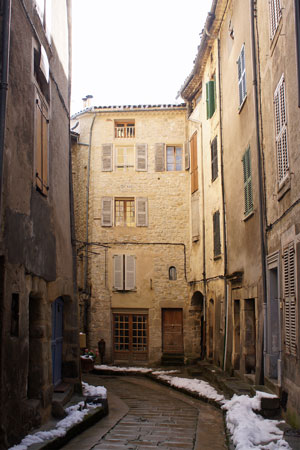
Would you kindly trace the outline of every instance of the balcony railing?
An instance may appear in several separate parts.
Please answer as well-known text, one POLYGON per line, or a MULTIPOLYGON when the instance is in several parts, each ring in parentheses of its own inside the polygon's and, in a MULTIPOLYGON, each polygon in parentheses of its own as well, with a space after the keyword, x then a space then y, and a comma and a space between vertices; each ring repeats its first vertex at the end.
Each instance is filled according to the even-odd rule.
POLYGON ((115 126, 115 137, 118 138, 134 138, 135 136, 135 126, 115 126))

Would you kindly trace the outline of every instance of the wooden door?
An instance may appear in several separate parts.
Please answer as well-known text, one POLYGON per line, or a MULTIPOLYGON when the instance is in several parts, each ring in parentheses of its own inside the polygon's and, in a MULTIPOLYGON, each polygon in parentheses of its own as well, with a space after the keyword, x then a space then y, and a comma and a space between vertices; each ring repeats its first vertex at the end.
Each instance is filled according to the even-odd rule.
POLYGON ((183 353, 183 318, 182 309, 177 309, 162 309, 162 331, 163 353, 183 353))
POLYGON ((145 314, 128 314, 126 313, 122 314, 116 313, 113 316, 113 320, 114 360, 130 363, 137 361, 147 361, 148 357, 148 316, 145 314))
POLYGON ((63 302, 62 298, 58 298, 53 302, 52 307, 52 338, 51 342, 52 352, 52 377, 53 385, 56 386, 62 381, 62 357, 63 335, 63 302))

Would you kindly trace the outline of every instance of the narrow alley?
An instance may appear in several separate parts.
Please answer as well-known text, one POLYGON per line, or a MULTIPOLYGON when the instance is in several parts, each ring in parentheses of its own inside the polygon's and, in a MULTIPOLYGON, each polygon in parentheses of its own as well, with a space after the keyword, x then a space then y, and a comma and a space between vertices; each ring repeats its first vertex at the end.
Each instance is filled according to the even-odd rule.
POLYGON ((109 415, 91 428, 72 440, 63 449, 68 450, 76 449, 85 450, 94 450, 127 449, 136 450, 160 448, 165 449, 212 449, 217 450, 227 448, 222 412, 210 405, 167 388, 147 379, 131 376, 122 377, 114 376, 102 376, 89 374, 84 377, 86 382, 96 385, 103 385, 108 389, 109 415))

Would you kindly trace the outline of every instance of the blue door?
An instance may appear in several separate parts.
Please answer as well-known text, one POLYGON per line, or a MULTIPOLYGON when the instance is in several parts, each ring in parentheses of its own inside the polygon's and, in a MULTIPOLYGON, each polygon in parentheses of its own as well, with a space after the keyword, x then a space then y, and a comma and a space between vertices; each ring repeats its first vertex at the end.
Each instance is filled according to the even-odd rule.
POLYGON ((63 334, 63 299, 58 297, 52 305, 52 338, 51 342, 52 352, 52 380, 54 386, 58 385, 62 379, 62 356, 63 334))

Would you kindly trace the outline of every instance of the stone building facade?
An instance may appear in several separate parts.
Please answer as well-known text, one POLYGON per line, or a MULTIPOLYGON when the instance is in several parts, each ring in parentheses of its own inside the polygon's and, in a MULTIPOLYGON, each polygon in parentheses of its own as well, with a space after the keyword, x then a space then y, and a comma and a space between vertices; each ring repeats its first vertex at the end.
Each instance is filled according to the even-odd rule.
POLYGON ((70 36, 70 2, 58 0, 46 1, 1 1, 1 48, 0 187, 1 191, 0 228, 0 331, 1 335, 0 354, 0 448, 5 449, 17 442, 32 429, 48 419, 51 413, 53 389, 62 381, 67 382, 72 386, 79 381, 78 359, 79 355, 76 290, 72 257, 69 170, 70 36))
POLYGON ((75 198, 76 235, 78 250, 78 276, 81 300, 82 329, 87 332, 89 346, 96 347, 99 339, 104 339, 106 344, 105 362, 157 364, 162 360, 179 361, 199 355, 201 318, 198 309, 191 306, 188 286, 190 253, 189 226, 190 180, 186 155, 186 105, 160 105, 155 106, 141 106, 90 108, 73 117, 73 123, 79 122, 74 138, 73 153, 73 170, 75 198))

